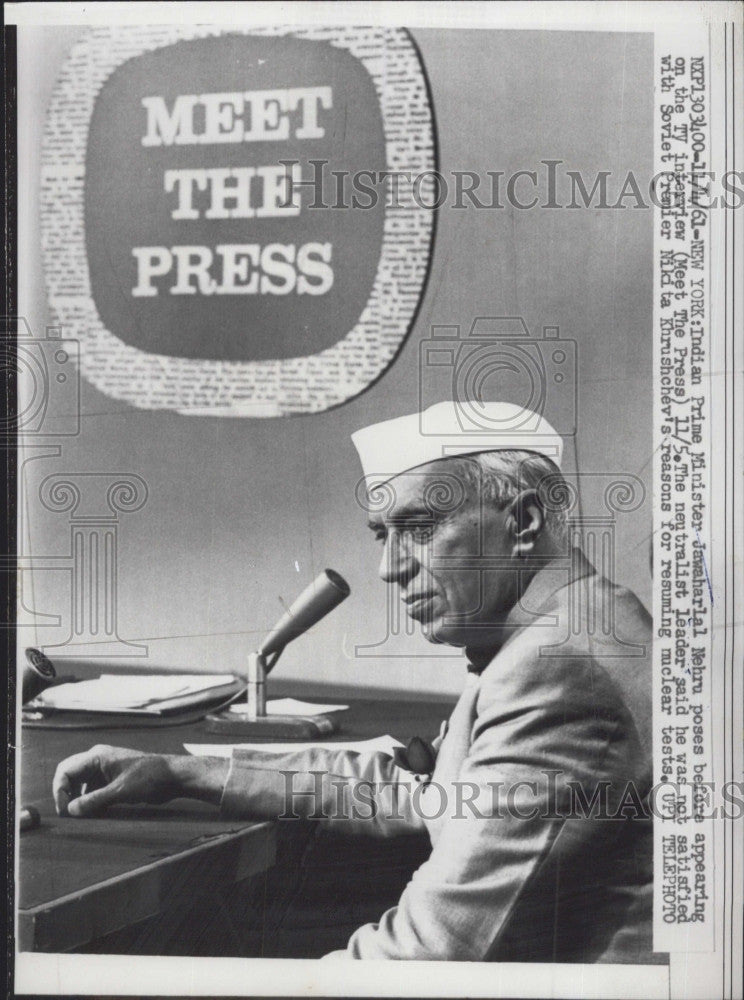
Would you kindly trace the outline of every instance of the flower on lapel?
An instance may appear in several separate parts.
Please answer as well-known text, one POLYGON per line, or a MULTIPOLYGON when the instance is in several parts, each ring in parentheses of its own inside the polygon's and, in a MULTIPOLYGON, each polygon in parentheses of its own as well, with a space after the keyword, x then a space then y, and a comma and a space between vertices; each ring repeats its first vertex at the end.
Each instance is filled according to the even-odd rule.
POLYGON ((419 737, 415 736, 410 739, 406 748, 398 747, 394 749, 393 759, 396 765, 415 774, 430 775, 433 771, 436 759, 436 754, 433 746, 419 737))

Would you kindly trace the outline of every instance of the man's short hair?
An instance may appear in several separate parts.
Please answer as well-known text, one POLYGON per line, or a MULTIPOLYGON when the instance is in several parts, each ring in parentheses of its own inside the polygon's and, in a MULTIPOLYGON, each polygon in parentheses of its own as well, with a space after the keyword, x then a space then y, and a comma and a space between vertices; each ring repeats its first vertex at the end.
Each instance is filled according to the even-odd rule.
POLYGON ((545 517, 545 527, 554 541, 562 546, 567 545, 569 533, 568 516, 570 492, 560 470, 548 457, 532 452, 521 450, 494 450, 446 460, 447 465, 466 487, 478 490, 485 501, 503 508, 526 489, 535 489, 545 517))

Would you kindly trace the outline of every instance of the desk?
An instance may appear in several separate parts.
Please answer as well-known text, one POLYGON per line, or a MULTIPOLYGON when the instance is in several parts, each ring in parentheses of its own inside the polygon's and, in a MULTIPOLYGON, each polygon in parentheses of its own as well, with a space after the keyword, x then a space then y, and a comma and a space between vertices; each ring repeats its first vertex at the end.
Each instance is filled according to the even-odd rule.
MULTIPOLYGON (((282 899, 286 907, 305 907, 307 927, 317 926, 318 908, 324 910, 328 941, 334 936, 328 901, 336 869, 348 886, 350 859, 359 858, 361 844, 356 837, 344 861, 343 846, 330 837, 308 852, 308 842, 317 835, 316 824, 237 823, 221 821, 214 809, 201 803, 178 801, 162 807, 115 807, 100 818, 81 820, 56 817, 51 797, 51 781, 58 761, 100 742, 160 753, 181 753, 184 742, 223 742, 199 723, 154 730, 114 728, 104 731, 23 729, 21 752, 20 797, 24 805, 33 805, 41 812, 41 827, 20 836, 20 874, 17 897, 19 950, 28 951, 102 950, 119 952, 242 955, 276 953, 278 938, 272 926, 277 917, 264 902, 282 899), (317 894, 319 881, 330 880, 317 894)), ((451 708, 451 703, 377 699, 355 700, 343 717, 337 739, 364 739, 387 732, 404 741, 414 734, 432 738, 451 708)), ((389 887, 396 895, 426 852, 418 837, 408 845, 370 844, 367 859, 375 873, 375 892, 365 898, 373 910, 380 892, 379 875, 390 873, 389 887)), ((285 948, 298 958, 314 950, 297 929, 284 935, 285 948)), ((297 696, 333 701, 335 697, 305 688, 297 696)), ((352 924, 364 921, 363 905, 350 906, 352 924)), ((333 946, 317 944, 322 952, 333 946)))

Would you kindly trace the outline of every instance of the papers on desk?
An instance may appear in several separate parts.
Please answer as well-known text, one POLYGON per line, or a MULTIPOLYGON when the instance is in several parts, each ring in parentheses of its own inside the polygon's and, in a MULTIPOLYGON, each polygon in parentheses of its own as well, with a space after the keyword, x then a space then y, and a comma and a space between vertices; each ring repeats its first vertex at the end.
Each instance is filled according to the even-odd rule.
POLYGON ((96 679, 48 687, 25 707, 38 710, 159 715, 213 702, 238 693, 243 685, 234 676, 223 674, 210 675, 180 674, 149 675, 145 674, 103 675, 96 679))
POLYGON ((184 744, 185 751, 191 755, 230 758, 233 750, 243 750, 267 753, 286 753, 296 751, 319 749, 340 750, 362 753, 381 752, 392 756, 394 748, 404 745, 388 734, 371 739, 352 742, 310 742, 211 744, 184 744))
MULTIPOLYGON (((267 715, 310 716, 348 710, 349 705, 316 704, 291 698, 281 698, 267 701, 266 708, 267 715)), ((245 713, 245 700, 231 705, 229 710, 236 713, 245 713)))

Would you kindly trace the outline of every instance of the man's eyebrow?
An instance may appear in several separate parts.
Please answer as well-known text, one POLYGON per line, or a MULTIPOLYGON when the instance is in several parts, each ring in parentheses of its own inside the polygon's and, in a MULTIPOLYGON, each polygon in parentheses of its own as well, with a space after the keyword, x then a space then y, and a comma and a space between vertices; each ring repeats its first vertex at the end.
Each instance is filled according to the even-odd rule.
POLYGON ((379 515, 377 519, 373 518, 368 519, 367 525, 372 530, 378 530, 385 527, 386 522, 391 523, 399 523, 416 518, 425 518, 428 520, 435 520, 431 510, 422 501, 413 501, 394 510, 384 518, 379 515))

